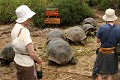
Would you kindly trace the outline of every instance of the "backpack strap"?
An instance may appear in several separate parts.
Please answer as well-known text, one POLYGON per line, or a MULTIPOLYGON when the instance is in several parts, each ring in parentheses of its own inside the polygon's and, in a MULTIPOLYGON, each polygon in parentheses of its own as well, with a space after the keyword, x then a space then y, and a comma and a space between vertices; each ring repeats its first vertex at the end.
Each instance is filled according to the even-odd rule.
POLYGON ((112 29, 113 29, 113 26, 110 24, 108 24, 110 27, 109 33, 108 34, 104 41, 100 44, 104 45, 103 44, 108 38, 112 29))
POLYGON ((21 28, 19 32, 17 37, 19 37, 20 34, 23 28, 21 28))

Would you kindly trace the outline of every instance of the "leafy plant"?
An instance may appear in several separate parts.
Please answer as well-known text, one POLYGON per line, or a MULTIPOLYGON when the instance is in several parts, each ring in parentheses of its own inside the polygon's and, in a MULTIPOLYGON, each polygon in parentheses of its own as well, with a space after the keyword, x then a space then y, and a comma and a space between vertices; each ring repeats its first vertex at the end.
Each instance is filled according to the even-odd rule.
POLYGON ((0 10, 0 24, 6 23, 10 23, 15 22, 16 18, 16 16, 15 11, 17 7, 23 4, 28 5, 32 10, 36 12, 36 14, 33 18, 33 23, 37 26, 42 28, 46 27, 44 23, 45 13, 46 8, 57 7, 59 10, 60 11, 61 25, 65 26, 67 25, 71 25, 78 24, 82 21, 83 21, 84 18, 88 17, 92 17, 93 15, 93 14, 90 8, 84 1, 85 0, 0 0, 0 5, 1 3, 0 10))
POLYGON ((18 7, 19 2, 16 0, 17 1, 11 0, 7 0, 3 1, 5 0, 0 0, 0 24, 6 23, 10 23, 15 21, 16 16, 15 15, 15 11, 17 5, 18 7))

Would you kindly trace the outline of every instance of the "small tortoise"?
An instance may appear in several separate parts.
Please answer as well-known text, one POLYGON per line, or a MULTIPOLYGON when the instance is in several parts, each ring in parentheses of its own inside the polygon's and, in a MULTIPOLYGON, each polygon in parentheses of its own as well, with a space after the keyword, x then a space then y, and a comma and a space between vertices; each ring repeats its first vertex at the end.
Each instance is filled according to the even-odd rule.
POLYGON ((88 24, 83 24, 83 26, 81 27, 85 32, 87 36, 95 36, 96 32, 96 28, 92 25, 87 23, 88 24))
POLYGON ((6 45, 1 52, 0 59, 1 57, 1 66, 11 65, 9 64, 12 62, 13 62, 15 54, 15 52, 13 48, 12 43, 11 45, 10 43, 6 45))
POLYGON ((52 39, 55 38, 61 38, 65 40, 66 40, 66 37, 63 31, 61 30, 56 29, 51 31, 47 34, 47 42, 52 39))
POLYGON ((93 18, 87 18, 83 20, 83 25, 88 23, 89 24, 93 25, 95 28, 97 25, 97 21, 93 18))
POLYGON ((70 28, 65 31, 65 34, 68 40, 74 42, 74 43, 79 42, 83 42, 86 38, 87 37, 84 30, 80 27, 79 26, 75 26, 70 28))
POLYGON ((50 62, 47 64, 52 65, 50 64, 49 63, 53 62, 59 64, 60 65, 64 65, 68 63, 68 62, 73 63, 75 63, 73 56, 74 56, 72 52, 71 47, 66 41, 60 38, 54 38, 50 40, 47 45, 47 54, 49 61, 50 62))

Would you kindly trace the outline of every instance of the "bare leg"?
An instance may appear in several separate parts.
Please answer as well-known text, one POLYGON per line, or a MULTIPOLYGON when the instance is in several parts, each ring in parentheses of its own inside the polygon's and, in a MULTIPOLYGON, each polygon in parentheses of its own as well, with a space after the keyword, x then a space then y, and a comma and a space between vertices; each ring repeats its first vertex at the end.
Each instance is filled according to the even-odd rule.
POLYGON ((103 80, 102 77, 103 76, 99 74, 96 80, 103 80))
POLYGON ((112 75, 108 75, 106 80, 112 80, 112 75))

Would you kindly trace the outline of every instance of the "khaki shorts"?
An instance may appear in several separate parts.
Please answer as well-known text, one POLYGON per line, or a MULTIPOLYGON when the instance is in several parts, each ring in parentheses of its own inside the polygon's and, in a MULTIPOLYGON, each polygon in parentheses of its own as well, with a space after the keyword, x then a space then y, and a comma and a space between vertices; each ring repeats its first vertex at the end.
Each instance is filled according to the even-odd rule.
POLYGON ((17 76, 17 80, 34 80, 35 79, 34 74, 34 66, 30 67, 24 67, 19 65, 14 62, 15 66, 17 70, 17 74, 16 72, 17 76))

